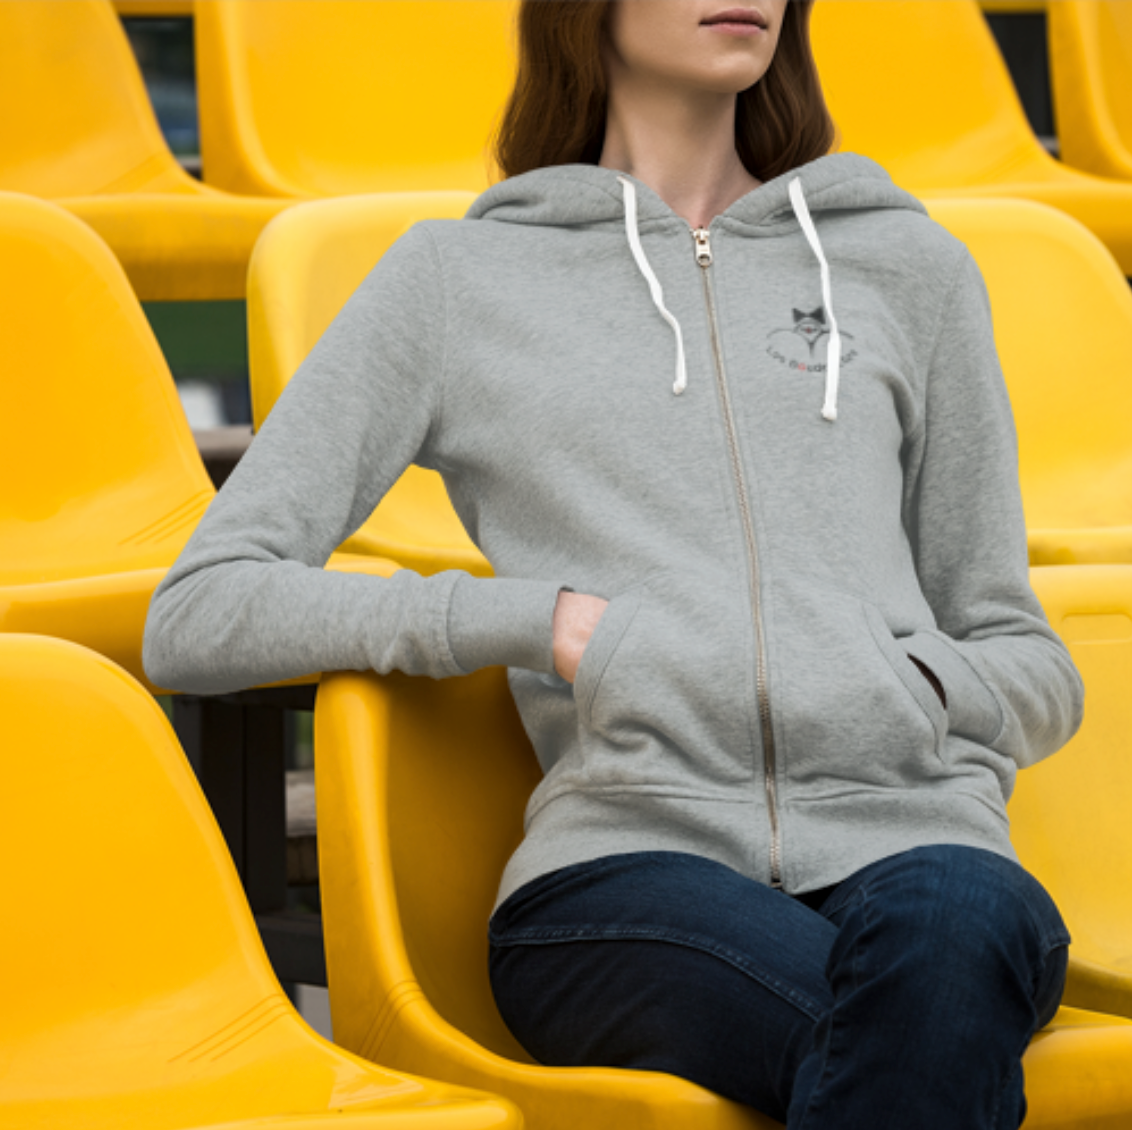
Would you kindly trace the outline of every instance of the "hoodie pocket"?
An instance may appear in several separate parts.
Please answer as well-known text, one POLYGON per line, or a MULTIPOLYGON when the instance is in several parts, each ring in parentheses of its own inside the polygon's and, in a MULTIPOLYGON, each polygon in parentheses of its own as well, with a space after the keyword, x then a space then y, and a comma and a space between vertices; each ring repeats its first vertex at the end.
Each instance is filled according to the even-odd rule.
POLYGON ((728 788, 753 778, 752 727, 749 705, 753 700, 753 669, 750 648, 749 602, 743 589, 706 585, 699 579, 664 574, 646 579, 612 598, 584 651, 575 677, 574 692, 586 784, 593 787, 647 789, 692 796, 735 796, 728 788))
POLYGON ((637 585, 613 597, 599 619, 583 652, 575 673, 574 696, 580 719, 589 726, 593 699, 609 662, 636 614, 641 602, 642 586, 637 585))
POLYGON ((878 607, 844 593, 819 589, 801 581, 785 587, 775 603, 771 679, 771 710, 782 738, 782 764, 792 796, 835 794, 865 788, 908 788, 946 774, 941 747, 947 731, 947 712, 932 688, 893 635, 878 607))
POLYGON ((866 618, 876 643, 897 676, 908 689, 912 697, 922 709, 932 724, 936 740, 935 747, 938 755, 948 731, 949 723, 947 711, 939 696, 896 637, 892 634, 882 613, 875 605, 863 602, 866 618))

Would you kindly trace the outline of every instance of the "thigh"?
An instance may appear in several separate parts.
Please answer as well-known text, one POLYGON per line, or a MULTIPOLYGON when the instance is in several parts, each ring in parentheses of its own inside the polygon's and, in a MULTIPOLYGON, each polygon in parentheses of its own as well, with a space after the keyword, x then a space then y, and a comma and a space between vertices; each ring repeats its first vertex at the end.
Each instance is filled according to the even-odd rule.
POLYGON ((1033 1005, 1035 1026, 1045 1026, 1056 1012, 1064 986, 1067 948, 1071 939, 1056 904, 1040 882, 1017 862, 986 850, 959 845, 941 844, 916 848, 881 860, 843 881, 820 909, 841 931, 838 946, 857 943, 849 935, 867 929, 879 944, 881 931, 886 934, 893 959, 916 948, 929 957, 939 981, 966 979, 974 992, 986 996, 979 975, 986 976, 999 994, 1009 991, 1002 970, 1009 969, 1013 981, 1033 1005))
POLYGON ((785 1115, 795 1071, 809 1049, 815 1024, 832 1002, 824 967, 838 930, 817 912, 712 860, 677 852, 639 852, 604 857, 544 875, 515 892, 493 916, 490 933, 491 982, 502 1017, 523 1045, 539 1062, 562 1066, 610 1066, 663 1071, 681 1076, 782 1119, 785 1115))
POLYGON ((822 1127, 890 1126, 995 1128, 1020 1126, 1025 1113, 1021 1058, 1035 1031, 1053 1016, 1063 989, 1069 935, 1051 898, 1034 878, 1014 861, 983 849, 947 844, 920 847, 874 862, 840 883, 819 910, 839 929, 826 966, 834 1004, 815 1030, 815 1050, 797 1073, 789 1124, 822 1127))

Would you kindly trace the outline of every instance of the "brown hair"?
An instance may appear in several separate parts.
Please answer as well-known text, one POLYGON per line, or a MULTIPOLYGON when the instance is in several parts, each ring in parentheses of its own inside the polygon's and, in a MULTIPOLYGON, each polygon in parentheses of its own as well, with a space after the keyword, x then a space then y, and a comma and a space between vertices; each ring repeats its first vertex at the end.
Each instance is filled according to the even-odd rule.
MULTIPOLYGON (((601 51, 607 36, 613 0, 522 0, 518 14, 518 66, 516 80, 490 151, 505 178, 537 168, 570 163, 598 164, 604 139, 607 104, 607 86, 601 51)), ((748 172, 764 182, 829 152, 838 133, 824 99, 810 43, 809 22, 814 0, 788 0, 772 64, 757 83, 737 95, 735 130, 737 152, 748 172)))

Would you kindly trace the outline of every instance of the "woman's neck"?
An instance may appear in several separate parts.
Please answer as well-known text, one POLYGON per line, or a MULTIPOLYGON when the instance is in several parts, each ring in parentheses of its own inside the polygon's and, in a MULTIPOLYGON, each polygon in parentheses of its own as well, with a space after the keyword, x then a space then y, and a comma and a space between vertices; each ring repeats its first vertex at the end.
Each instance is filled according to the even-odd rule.
POLYGON ((616 83, 611 91, 603 148, 598 165, 630 174, 646 184, 693 227, 707 227, 711 219, 762 182, 750 174, 741 161, 734 143, 735 95, 656 89, 638 89, 633 83, 616 83))

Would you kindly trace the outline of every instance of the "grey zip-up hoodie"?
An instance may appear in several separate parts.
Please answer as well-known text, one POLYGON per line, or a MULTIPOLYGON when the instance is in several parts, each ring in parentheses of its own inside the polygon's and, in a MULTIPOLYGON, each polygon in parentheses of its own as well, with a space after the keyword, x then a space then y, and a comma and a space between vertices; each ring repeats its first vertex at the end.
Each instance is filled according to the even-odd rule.
POLYGON ((512 692, 545 774, 527 809, 525 838, 504 872, 498 901, 542 872, 609 853, 659 848, 699 853, 793 893, 823 887, 890 853, 937 841, 973 845, 1013 857, 1005 805, 1017 771, 1062 747, 1081 722, 1083 684, 1030 588, 1012 416, 995 346, 988 293, 972 254, 869 157, 846 151, 821 157, 753 189, 697 233, 644 183, 608 168, 578 164, 541 168, 493 185, 457 220, 418 221, 392 245, 314 348, 152 600, 143 660, 153 682, 187 692, 220 693, 322 670, 375 668, 441 677, 507 664, 512 692), (467 531, 495 568, 495 578, 402 571, 387 579, 324 572, 321 567, 412 461, 440 472, 467 531), (551 619, 560 588, 609 598, 571 686, 554 672, 551 619), (939 677, 946 705, 911 656, 939 677))

